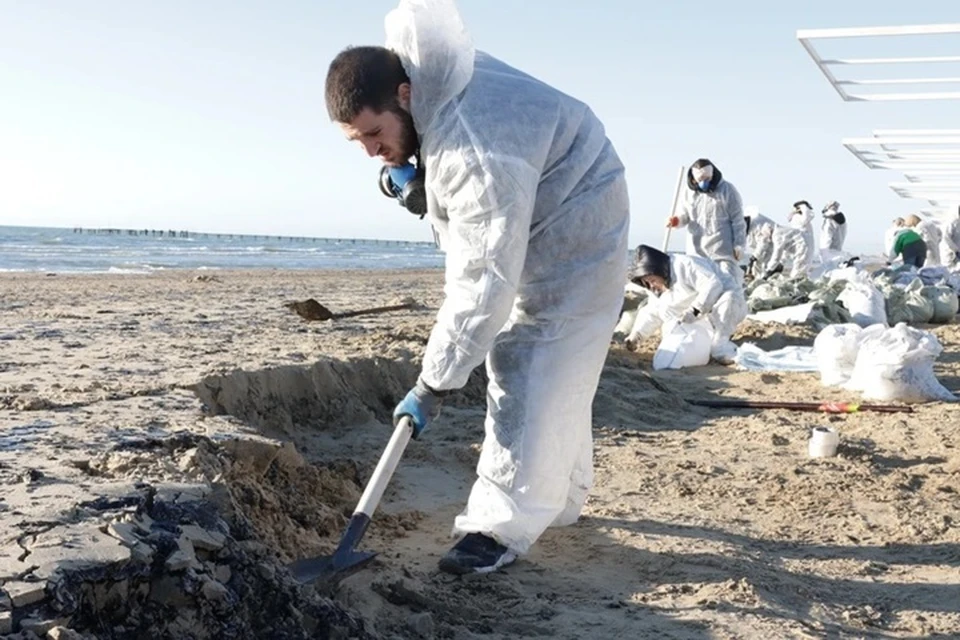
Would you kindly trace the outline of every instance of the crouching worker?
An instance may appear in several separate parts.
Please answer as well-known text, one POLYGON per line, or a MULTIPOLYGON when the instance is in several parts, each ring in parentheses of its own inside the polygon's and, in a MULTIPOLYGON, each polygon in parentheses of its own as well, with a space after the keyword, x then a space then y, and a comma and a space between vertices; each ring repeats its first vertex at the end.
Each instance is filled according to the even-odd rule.
POLYGON ((627 347, 633 350, 639 340, 648 337, 668 321, 693 322, 705 315, 713 327, 711 357, 722 364, 732 364, 737 348, 730 338, 739 324, 747 316, 747 306, 742 289, 732 276, 720 270, 716 263, 703 257, 687 255, 669 255, 647 245, 640 245, 636 251, 636 263, 631 274, 631 281, 649 290, 655 295, 639 313, 633 328, 627 339, 627 347))

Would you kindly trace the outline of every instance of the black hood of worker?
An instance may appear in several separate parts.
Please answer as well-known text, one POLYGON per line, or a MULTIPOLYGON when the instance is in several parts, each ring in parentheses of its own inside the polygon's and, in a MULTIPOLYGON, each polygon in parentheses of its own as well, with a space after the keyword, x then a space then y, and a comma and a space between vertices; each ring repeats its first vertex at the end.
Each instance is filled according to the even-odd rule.
POLYGON ((647 245, 641 245, 637 247, 635 254, 635 262, 630 275, 631 281, 635 284, 641 285, 640 279, 644 276, 651 275, 661 276, 666 282, 669 287, 671 283, 671 261, 669 255, 661 251, 647 245))

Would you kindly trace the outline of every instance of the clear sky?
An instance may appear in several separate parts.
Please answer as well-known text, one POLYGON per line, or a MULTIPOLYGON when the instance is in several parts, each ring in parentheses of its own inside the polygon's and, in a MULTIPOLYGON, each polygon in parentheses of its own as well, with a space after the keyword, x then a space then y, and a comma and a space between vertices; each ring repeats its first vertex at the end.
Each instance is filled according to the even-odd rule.
MULTIPOLYGON (((348 142, 326 116, 322 86, 329 61, 346 45, 382 44, 384 15, 397 3, 387 0, 164 1, 92 0, 87 2, 8 0, 0 4, 0 224, 59 226, 163 228, 272 234, 431 240, 429 226, 380 195, 376 182, 379 163, 348 142)), ((459 8, 477 46, 589 103, 600 116, 626 166, 632 206, 631 243, 660 243, 679 167, 703 156, 711 158, 749 203, 782 222, 794 200, 809 199, 817 212, 827 200, 839 200, 851 224, 848 245, 853 250, 879 249, 889 220, 926 204, 899 199, 886 185, 902 175, 867 169, 839 144, 842 137, 865 136, 877 128, 959 128, 960 102, 844 103, 796 41, 796 29, 955 22, 956 0, 901 2, 814 0, 784 3, 759 0, 700 1, 597 0, 593 2, 459 0, 459 8)), ((896 46, 877 51, 875 41, 837 52, 846 55, 896 54, 896 46)), ((960 69, 943 67, 938 74, 959 76, 960 69)), ((960 38, 952 39, 953 55, 960 53, 960 38)), ((944 39, 930 44, 946 52, 944 39)))

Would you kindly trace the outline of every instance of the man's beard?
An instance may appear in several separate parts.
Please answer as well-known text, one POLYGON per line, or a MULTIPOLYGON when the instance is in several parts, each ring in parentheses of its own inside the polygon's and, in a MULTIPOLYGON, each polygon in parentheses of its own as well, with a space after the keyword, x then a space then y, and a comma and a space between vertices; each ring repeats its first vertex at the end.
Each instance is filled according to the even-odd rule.
POLYGON ((404 160, 408 160, 417 153, 419 146, 419 140, 413 119, 410 113, 397 105, 390 110, 400 119, 401 127, 399 145, 398 151, 404 160))

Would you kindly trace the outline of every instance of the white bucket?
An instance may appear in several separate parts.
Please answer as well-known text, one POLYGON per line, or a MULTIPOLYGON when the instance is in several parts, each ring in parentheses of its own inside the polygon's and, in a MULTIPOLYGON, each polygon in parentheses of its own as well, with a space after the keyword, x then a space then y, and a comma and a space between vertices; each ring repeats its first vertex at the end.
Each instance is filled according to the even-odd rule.
POLYGON ((815 458, 832 457, 836 455, 837 449, 839 442, 839 436, 835 429, 829 427, 817 426, 812 429, 811 435, 808 446, 809 456, 815 458))

